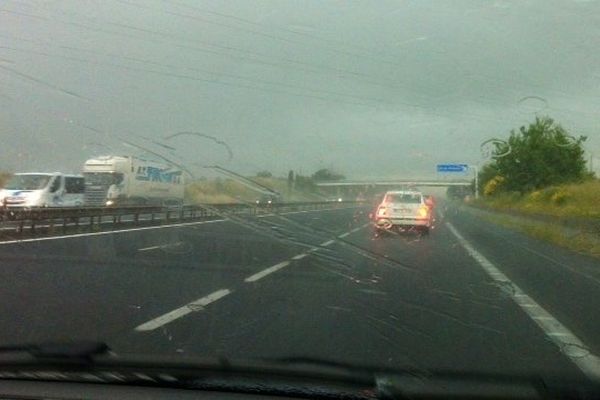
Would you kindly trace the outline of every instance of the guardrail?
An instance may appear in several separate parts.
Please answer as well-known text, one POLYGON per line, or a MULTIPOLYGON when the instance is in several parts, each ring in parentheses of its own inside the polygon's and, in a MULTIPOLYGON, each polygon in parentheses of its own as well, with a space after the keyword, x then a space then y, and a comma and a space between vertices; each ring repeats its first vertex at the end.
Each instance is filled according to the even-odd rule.
POLYGON ((144 225, 166 224, 187 221, 208 219, 238 215, 254 216, 264 214, 297 211, 303 211, 345 207, 362 203, 352 201, 334 202, 306 202, 259 204, 247 203, 188 205, 179 207, 147 206, 108 207, 38 208, 21 209, 17 208, 0 209, 0 237, 63 233, 115 229, 125 224, 137 226, 144 225))

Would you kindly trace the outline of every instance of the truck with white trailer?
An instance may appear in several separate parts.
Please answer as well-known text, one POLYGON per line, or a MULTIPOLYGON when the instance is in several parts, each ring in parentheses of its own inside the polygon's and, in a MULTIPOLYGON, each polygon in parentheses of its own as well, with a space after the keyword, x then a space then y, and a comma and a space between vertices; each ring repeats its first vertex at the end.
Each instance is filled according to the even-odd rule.
POLYGON ((159 162, 134 156, 114 156, 110 155, 90 159, 85 162, 82 170, 85 181, 85 206, 92 206, 157 205, 182 205, 184 197, 184 180, 183 171, 176 167, 159 162))

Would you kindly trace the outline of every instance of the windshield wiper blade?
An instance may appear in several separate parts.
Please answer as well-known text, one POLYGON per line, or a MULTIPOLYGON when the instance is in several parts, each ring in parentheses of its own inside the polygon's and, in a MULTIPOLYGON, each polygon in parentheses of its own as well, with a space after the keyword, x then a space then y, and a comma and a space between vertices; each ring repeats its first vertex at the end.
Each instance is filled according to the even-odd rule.
POLYGON ((0 380, 37 380, 69 382, 88 382, 219 391, 225 392, 287 396, 306 399, 337 400, 371 400, 373 396, 361 394, 360 390, 373 390, 375 381, 354 375, 350 372, 318 371, 299 368, 286 368, 283 363, 247 361, 233 362, 225 358, 207 359, 183 359, 176 357, 146 355, 122 356, 111 351, 105 343, 99 342, 82 341, 76 342, 0 346, 0 380))
POLYGON ((510 398, 514 399, 561 398, 600 398, 600 382, 584 379, 566 378, 552 375, 544 376, 536 373, 526 374, 477 371, 443 370, 416 368, 403 368, 399 369, 385 367, 357 365, 324 358, 301 356, 273 358, 274 362, 292 366, 312 366, 319 368, 336 370, 349 373, 354 379, 371 378, 375 381, 375 397, 379 399, 419 398, 510 398))
POLYGON ((26 344, 7 346, 0 346, 0 361, 3 355, 23 353, 37 360, 91 361, 96 356, 108 354, 110 348, 106 343, 97 341, 74 341, 72 342, 53 342, 34 344, 26 344))
POLYGON ((290 356, 288 357, 280 357, 273 359, 263 359, 266 361, 274 361, 279 363, 290 364, 302 365, 302 364, 319 366, 337 368, 350 370, 354 371, 371 372, 371 369, 358 366, 353 364, 329 359, 312 357, 302 356, 290 356))
POLYGON ((105 383, 222 391, 240 393, 258 393, 310 399, 342 400, 371 400, 375 399, 468 397, 517 398, 597 398, 600 393, 598 382, 580 381, 564 381, 536 376, 476 372, 446 371, 428 371, 409 369, 400 370, 356 365, 339 361, 301 356, 238 362, 221 359, 215 360, 182 360, 178 357, 132 356, 121 357, 111 351, 105 343, 90 341, 75 341, 71 342, 0 346, 0 379, 49 380, 53 381, 105 383))

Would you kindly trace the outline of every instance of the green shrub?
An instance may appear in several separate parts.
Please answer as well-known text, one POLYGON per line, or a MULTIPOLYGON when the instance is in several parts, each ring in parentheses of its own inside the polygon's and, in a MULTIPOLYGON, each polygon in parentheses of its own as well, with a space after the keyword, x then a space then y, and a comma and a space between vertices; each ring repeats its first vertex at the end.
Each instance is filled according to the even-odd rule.
POLYGON ((554 187, 549 187, 544 189, 541 191, 542 195, 542 199, 547 201, 551 201, 553 196, 558 192, 558 188, 553 186, 554 187))
POLYGON ((553 203, 559 206, 564 205, 567 201, 569 199, 569 195, 566 192, 562 191, 557 191, 552 195, 551 199, 553 203))
POLYGON ((534 202, 538 202, 542 200, 543 200, 543 195, 542 191, 538 190, 531 192, 527 197, 528 200, 534 202))

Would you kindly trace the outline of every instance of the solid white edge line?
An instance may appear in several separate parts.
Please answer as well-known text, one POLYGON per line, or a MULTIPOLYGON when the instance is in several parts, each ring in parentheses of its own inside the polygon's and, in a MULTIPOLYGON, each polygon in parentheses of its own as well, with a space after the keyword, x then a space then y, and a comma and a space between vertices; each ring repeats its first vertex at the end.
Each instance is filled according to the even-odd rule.
POLYGON ((274 272, 275 272, 289 265, 291 261, 284 261, 263 270, 245 279, 245 282, 255 282, 274 272))
POLYGON ((347 232, 345 233, 344 233, 338 236, 338 238, 344 238, 348 236, 351 232, 347 232))
POLYGON ((328 241, 321 243, 320 246, 328 246, 334 243, 336 241, 332 240, 328 240, 328 241))
POLYGON ((293 257, 292 256, 292 260, 299 260, 306 257, 307 256, 309 255, 306 253, 302 253, 297 255, 293 257))
MULTIPOLYGON (((0 245, 4 245, 42 241, 66 239, 92 236, 96 236, 120 233, 133 232, 147 230, 160 229, 189 226, 228 221, 225 219, 215 219, 217 220, 191 222, 165 225, 136 228, 132 228, 99 232, 93 232, 76 234, 36 238, 0 241, 0 245)), ((300 211, 288 212, 277 214, 270 214, 259 216, 257 218, 262 218, 279 215, 286 215, 304 212, 312 212, 329 211, 350 209, 355 207, 348 207, 346 208, 339 208, 318 210, 300 211)))
POLYGON ((0 241, 0 245, 14 244, 44 241, 64 239, 77 238, 93 236, 97 236, 132 232, 148 230, 161 229, 173 228, 206 224, 221 222, 227 221, 224 219, 217 219, 219 220, 201 221, 184 223, 147 227, 133 228, 109 231, 84 233, 67 235, 25 239, 6 241, 0 241))
POLYGON ((576 365, 585 375, 594 380, 600 379, 600 358, 592 353, 590 349, 572 332, 552 315, 536 302, 507 277, 492 263, 484 256, 476 250, 457 230, 451 223, 446 222, 447 226, 470 256, 475 259, 488 275, 495 281, 510 285, 512 290, 507 291, 512 299, 542 330, 551 341, 558 346, 561 353, 576 365), (568 349, 572 350, 575 349, 579 350, 579 354, 569 353, 568 349))
POLYGON ((169 323, 190 313, 198 310, 232 293, 229 289, 220 289, 204 297, 189 303, 183 306, 144 323, 136 327, 134 331, 145 332, 154 330, 169 323))

